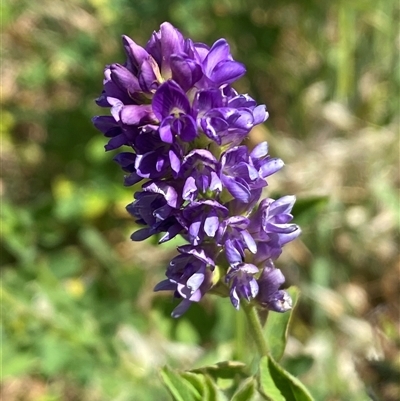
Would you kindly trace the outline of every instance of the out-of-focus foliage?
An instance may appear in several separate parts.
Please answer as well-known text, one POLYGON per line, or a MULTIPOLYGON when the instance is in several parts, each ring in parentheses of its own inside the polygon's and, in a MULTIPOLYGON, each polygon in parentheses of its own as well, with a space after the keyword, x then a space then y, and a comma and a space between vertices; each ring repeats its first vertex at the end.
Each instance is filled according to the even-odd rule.
POLYGON ((245 63, 249 72, 237 87, 268 106, 271 118, 249 138, 250 143, 265 139, 269 141, 272 155, 281 157, 287 165, 270 183, 269 194, 294 193, 299 199, 294 213, 303 229, 302 238, 286 248, 279 265, 291 282, 300 286, 302 295, 283 363, 292 374, 299 376, 318 400, 397 400, 399 377, 399 283, 400 267, 398 251, 399 213, 399 152, 398 119, 400 88, 399 53, 399 4, 394 0, 367 0, 324 2, 313 0, 268 2, 260 0, 193 0, 189 1, 125 0, 40 0, 10 0, 1 2, 2 30, 1 202, 2 376, 1 394, 4 400, 124 400, 128 401, 169 400, 156 371, 166 363, 185 369, 234 358, 249 363, 242 315, 235 312, 227 300, 210 297, 177 321, 170 318, 171 297, 152 293, 153 285, 163 278, 165 265, 175 251, 175 244, 131 243, 128 238, 135 226, 123 208, 132 199, 132 188, 123 188, 120 170, 103 150, 104 138, 91 126, 90 117, 101 112, 93 102, 101 90, 103 65, 123 60, 120 34, 127 34, 142 44, 162 21, 170 21, 186 35, 209 44, 223 36, 230 42, 236 59, 245 63))

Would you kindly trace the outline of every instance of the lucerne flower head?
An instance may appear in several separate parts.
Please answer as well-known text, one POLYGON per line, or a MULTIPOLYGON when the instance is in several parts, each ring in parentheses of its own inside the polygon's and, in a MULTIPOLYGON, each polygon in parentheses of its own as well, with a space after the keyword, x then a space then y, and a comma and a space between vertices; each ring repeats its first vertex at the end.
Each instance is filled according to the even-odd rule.
POLYGON ((282 251, 282 247, 300 234, 300 228, 292 222, 291 210, 296 199, 292 196, 285 196, 277 200, 261 197, 268 184, 267 179, 283 167, 283 161, 269 156, 267 142, 262 142, 251 151, 244 142, 253 127, 264 122, 269 117, 265 105, 259 105, 248 94, 239 94, 231 85, 245 74, 245 65, 234 60, 226 39, 219 39, 211 47, 186 38, 170 23, 164 22, 143 48, 126 35, 121 38, 126 57, 125 62, 107 65, 104 70, 103 90, 96 101, 99 106, 109 109, 109 114, 93 117, 94 126, 109 140, 105 147, 106 151, 124 148, 114 159, 126 173, 124 183, 127 187, 141 182, 141 189, 135 192, 133 202, 126 207, 140 228, 132 234, 131 239, 138 242, 155 235, 161 244, 179 235, 182 239, 182 246, 178 247, 179 254, 171 260, 166 270, 166 279, 156 285, 155 291, 169 290, 181 301, 171 315, 178 318, 195 302, 199 302, 206 293, 211 292, 230 297, 233 306, 238 309, 241 302, 253 302, 260 306, 280 313, 290 309, 291 301, 287 292, 281 289, 285 279, 281 271, 273 266, 282 251))

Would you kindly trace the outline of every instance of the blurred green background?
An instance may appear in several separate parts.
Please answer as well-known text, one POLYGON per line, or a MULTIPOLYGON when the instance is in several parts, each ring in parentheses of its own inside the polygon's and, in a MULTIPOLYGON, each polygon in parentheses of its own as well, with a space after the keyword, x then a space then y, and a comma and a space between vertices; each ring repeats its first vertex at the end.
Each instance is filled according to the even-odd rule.
POLYGON ((208 296, 178 321, 168 316, 175 305, 170 295, 151 292, 161 278, 179 240, 156 247, 154 242, 134 243, 128 239, 135 227, 124 206, 132 200, 132 188, 123 188, 123 174, 104 150, 105 138, 91 126, 91 116, 104 113, 93 101, 101 93, 104 64, 124 61, 120 36, 125 33, 143 46, 162 21, 169 21, 194 40, 211 44, 222 36, 230 42, 235 59, 246 64, 248 72, 235 87, 267 105, 271 119, 252 132, 249 143, 267 139, 271 155, 282 158, 287 166, 269 180, 268 195, 296 194, 298 201, 294 215, 304 232, 300 239, 287 246, 278 263, 289 283, 299 285, 302 294, 283 363, 288 370, 299 376, 318 400, 397 400, 399 381, 399 284, 400 268, 398 251, 399 213, 399 106, 400 88, 398 27, 400 6, 396 0, 317 1, 207 0, 168 1, 154 0, 39 0, 2 0, 1 5, 2 22, 1 211, 2 368, 1 395, 4 401, 102 400, 135 401, 170 400, 159 380, 157 369, 167 363, 175 367, 188 368, 234 358, 246 361, 250 358, 240 316, 226 300, 208 296))

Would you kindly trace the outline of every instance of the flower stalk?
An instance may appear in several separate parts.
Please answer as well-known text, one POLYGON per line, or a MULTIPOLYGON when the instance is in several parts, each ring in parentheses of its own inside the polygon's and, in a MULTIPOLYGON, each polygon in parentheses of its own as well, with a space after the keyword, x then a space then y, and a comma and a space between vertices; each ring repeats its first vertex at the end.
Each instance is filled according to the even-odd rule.
POLYGON ((258 314, 257 309, 254 305, 248 302, 243 302, 242 307, 246 316, 249 330, 254 342, 258 352, 259 356, 266 356, 269 354, 268 347, 263 331, 263 328, 258 314))

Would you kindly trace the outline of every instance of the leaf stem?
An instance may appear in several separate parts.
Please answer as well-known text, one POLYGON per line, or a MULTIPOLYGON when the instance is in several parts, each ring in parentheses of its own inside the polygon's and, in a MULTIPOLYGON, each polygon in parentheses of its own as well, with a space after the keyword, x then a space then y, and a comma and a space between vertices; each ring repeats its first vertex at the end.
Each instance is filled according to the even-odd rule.
POLYGON ((242 302, 241 305, 246 315, 248 322, 249 329, 255 343, 260 356, 265 356, 269 355, 267 343, 263 334, 263 330, 257 311, 256 307, 250 303, 242 302))

